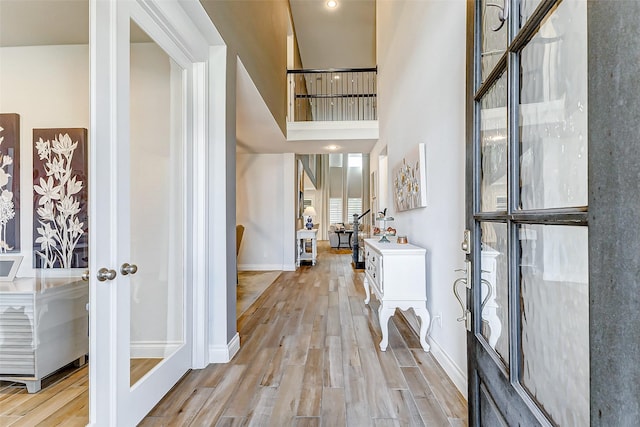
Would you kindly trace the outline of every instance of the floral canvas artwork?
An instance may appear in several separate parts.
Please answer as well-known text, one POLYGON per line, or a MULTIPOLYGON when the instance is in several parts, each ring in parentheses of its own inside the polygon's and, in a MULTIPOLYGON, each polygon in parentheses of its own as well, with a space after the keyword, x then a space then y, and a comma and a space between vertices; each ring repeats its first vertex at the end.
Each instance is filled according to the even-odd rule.
POLYGON ((88 264, 87 232, 88 228, 87 205, 87 128, 69 128, 67 129, 33 129, 34 151, 34 264, 34 268, 85 268, 88 264))
POLYGON ((19 197, 19 159, 20 137, 20 115, 13 113, 0 114, 0 253, 15 252, 20 250, 19 197))
POLYGON ((426 151, 424 142, 417 145, 418 146, 405 156, 397 167, 393 171, 392 181, 394 193, 394 199, 395 207, 398 212, 422 207, 426 207, 426 151))

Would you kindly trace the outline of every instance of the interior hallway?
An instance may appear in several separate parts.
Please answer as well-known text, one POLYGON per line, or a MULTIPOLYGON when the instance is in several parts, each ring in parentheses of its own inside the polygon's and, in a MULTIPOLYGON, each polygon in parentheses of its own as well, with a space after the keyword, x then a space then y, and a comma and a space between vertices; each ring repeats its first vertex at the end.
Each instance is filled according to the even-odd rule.
MULTIPOLYGON (((278 278, 239 319, 242 348, 230 364, 217 364, 189 373, 157 406, 140 425, 147 426, 234 426, 239 425, 306 426, 332 425, 365 426, 467 426, 466 402, 431 355, 423 352, 416 337, 396 315, 389 324, 390 346, 385 353, 377 348, 381 338, 377 318, 377 300, 372 297, 372 309, 365 306, 361 272, 354 273, 347 250, 331 250, 326 242, 319 242, 319 262, 315 267, 304 266, 295 272, 283 272, 278 278)), ((68 367, 43 381, 43 390, 29 395, 23 385, 6 382, 0 383, 0 426, 84 426, 88 421, 88 378, 86 365, 81 368, 68 367)), ((133 368, 134 382, 149 370, 133 368)), ((245 298, 253 298, 249 291, 245 298)))
POLYGON ((432 357, 421 349, 418 339, 396 315, 389 326, 390 342, 387 352, 379 351, 380 331, 377 318, 378 301, 372 297, 372 308, 364 306, 363 273, 352 270, 350 255, 331 250, 325 242, 321 241, 317 266, 303 266, 295 272, 283 272, 267 290, 238 320, 242 348, 230 363, 213 365, 187 374, 142 422, 141 426, 230 426, 253 425, 290 426, 467 426, 467 409, 465 400, 432 357))

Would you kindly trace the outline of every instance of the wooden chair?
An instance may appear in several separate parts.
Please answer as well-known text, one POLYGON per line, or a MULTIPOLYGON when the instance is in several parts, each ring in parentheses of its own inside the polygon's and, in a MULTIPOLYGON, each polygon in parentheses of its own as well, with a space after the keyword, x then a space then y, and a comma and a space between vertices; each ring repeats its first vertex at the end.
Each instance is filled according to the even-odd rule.
POLYGON ((243 225, 237 225, 236 228, 236 256, 238 256, 240 247, 244 232, 245 228, 243 225))
MULTIPOLYGON (((236 226, 236 260, 237 260, 239 253, 239 251, 243 236, 245 228, 244 226, 240 224, 236 226)), ((237 273, 237 285, 239 282, 238 275, 238 271, 236 267, 237 273)))

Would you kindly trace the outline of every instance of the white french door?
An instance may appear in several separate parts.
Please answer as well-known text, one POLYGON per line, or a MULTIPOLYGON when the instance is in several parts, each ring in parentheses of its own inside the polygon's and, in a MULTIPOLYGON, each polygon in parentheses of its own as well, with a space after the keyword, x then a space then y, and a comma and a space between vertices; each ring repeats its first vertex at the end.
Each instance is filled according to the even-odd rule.
POLYGON ((182 12, 177 2, 161 4, 144 1, 111 1, 91 0, 92 137, 90 148, 90 261, 91 315, 90 425, 135 426, 156 404, 192 365, 192 299, 194 270, 190 263, 193 258, 196 229, 191 213, 197 211, 193 188, 198 167, 194 167, 194 86, 197 66, 183 44, 178 45, 175 40, 184 40, 171 23, 182 12))

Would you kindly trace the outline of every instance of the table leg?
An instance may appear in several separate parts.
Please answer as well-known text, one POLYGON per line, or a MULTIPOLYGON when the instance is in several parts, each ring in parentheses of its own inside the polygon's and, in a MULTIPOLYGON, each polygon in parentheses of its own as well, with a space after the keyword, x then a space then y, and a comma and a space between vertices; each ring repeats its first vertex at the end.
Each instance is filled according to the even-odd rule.
POLYGON ((297 243, 297 251, 296 262, 296 266, 298 267, 300 266, 301 250, 301 239, 296 239, 297 243))
POLYGON ((422 347, 425 352, 427 352, 431 349, 429 345, 426 341, 426 335, 430 321, 430 315, 427 309, 423 307, 414 307, 414 311, 416 315, 420 318, 420 332, 419 339, 422 347))
POLYGON ((369 304, 370 300, 370 289, 368 280, 366 276, 366 274, 363 281, 364 288, 366 295, 366 297, 364 301, 365 304, 369 304))
POLYGON ((386 351, 388 344, 388 322, 390 318, 395 312, 395 307, 391 308, 385 307, 383 302, 380 307, 379 314, 380 324, 382 336, 382 339, 380 343, 380 347, 381 351, 386 351))
POLYGON ((314 265, 316 264, 317 252, 317 241, 316 237, 311 239, 312 243, 312 265, 314 265))

